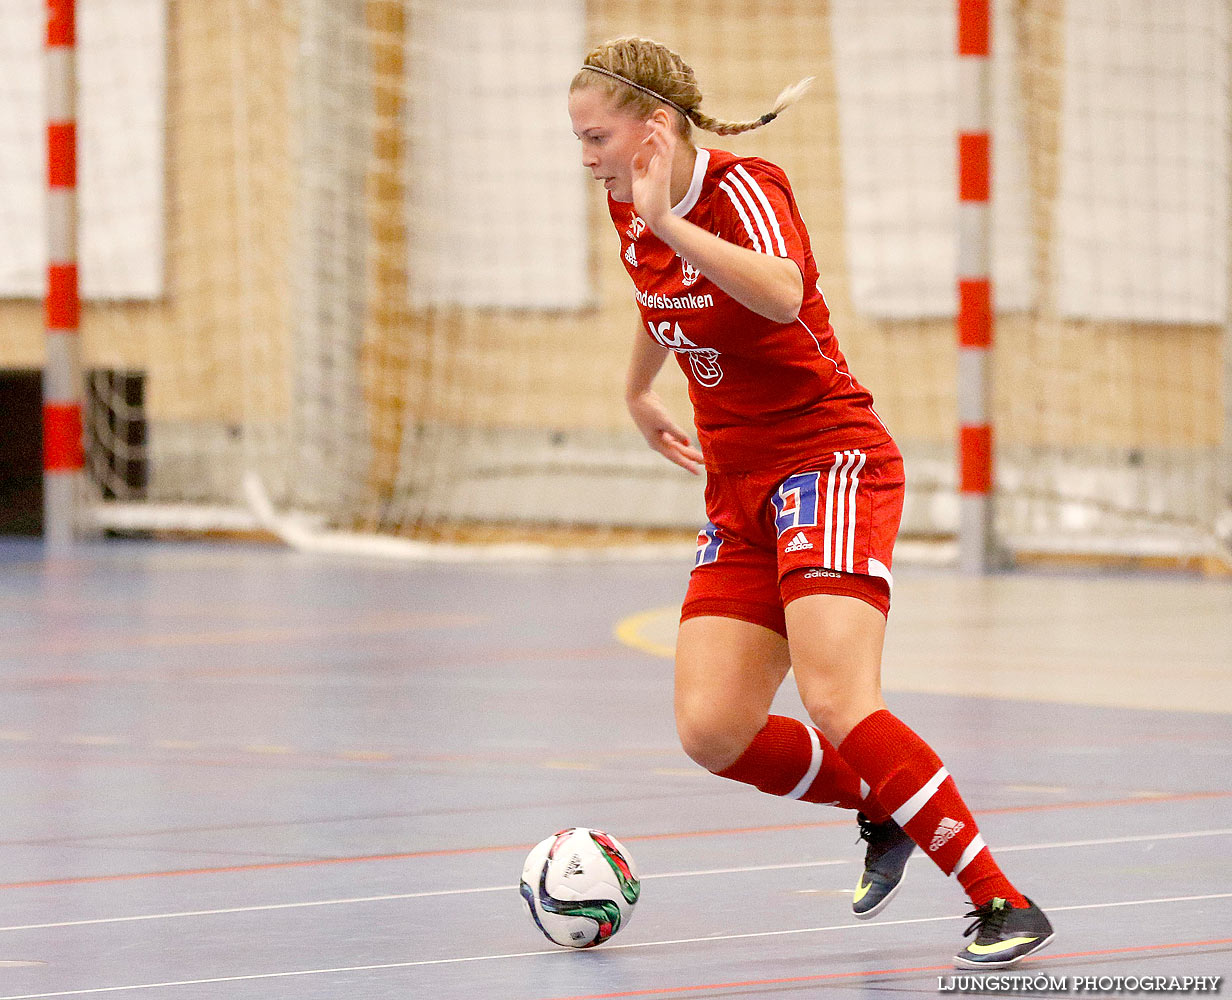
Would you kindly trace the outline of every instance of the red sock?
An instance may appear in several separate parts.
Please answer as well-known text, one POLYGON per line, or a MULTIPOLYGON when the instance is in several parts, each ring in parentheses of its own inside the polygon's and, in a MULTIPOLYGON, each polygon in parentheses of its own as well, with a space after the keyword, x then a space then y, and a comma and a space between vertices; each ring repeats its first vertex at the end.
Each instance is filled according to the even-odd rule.
POLYGON ((936 754, 919 736, 887 710, 880 710, 863 719, 840 745, 839 753, 868 783, 873 793, 910 837, 947 874, 955 876, 977 907, 999 896, 1016 908, 1029 905, 998 868, 957 788, 936 754))
POLYGON ((718 775, 751 785, 768 794, 860 810, 874 822, 883 822, 889 815, 869 793, 868 787, 818 731, 794 719, 772 715, 738 760, 718 775))

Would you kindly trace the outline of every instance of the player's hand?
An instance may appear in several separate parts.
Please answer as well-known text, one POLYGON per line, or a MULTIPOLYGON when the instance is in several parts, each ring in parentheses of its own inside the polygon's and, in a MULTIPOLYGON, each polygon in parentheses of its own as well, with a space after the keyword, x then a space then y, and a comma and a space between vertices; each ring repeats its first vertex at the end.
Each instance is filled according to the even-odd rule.
POLYGON ((677 426, 656 394, 650 390, 626 397, 627 406, 634 422, 650 447, 672 462, 694 475, 699 475, 702 470, 703 456, 699 449, 692 446, 688 436, 677 426))
POLYGON ((631 186, 635 210, 653 231, 657 231, 658 224, 671 213, 670 191, 671 169, 678 138, 667 122, 652 118, 647 124, 648 134, 631 161, 631 186))

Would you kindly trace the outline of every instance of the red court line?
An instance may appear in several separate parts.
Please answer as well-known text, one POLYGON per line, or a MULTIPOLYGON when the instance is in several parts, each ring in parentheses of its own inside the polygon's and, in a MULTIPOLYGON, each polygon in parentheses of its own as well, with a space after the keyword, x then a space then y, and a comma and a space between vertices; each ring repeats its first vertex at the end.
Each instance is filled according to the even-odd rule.
MULTIPOLYGON (((0 884, 0 890, 140 880, 146 879, 278 870, 373 862, 395 861, 513 851, 528 851, 535 845, 527 843, 455 848, 364 856, 334 857, 201 868, 74 877, 0 884)), ((1163 803, 1232 797, 1232 791, 1217 791, 1174 794, 1147 798, 1140 797, 1005 807, 980 810, 979 815, 994 815, 1163 803)), ((620 836, 621 843, 777 832, 849 826, 850 820, 843 819, 832 821, 620 836)))
POLYGON ((1023 965, 1010 970, 958 970, 951 964, 920 967, 907 967, 892 969, 866 970, 736 982, 697 984, 677 987, 655 988, 631 991, 552 998, 552 1000, 621 1000, 625 998, 668 995, 706 990, 730 989, 866 977, 940 971, 957 975, 1022 975, 1022 969, 1038 963, 1059 961, 1083 957, 1116 955, 1157 950, 1175 950, 1232 944, 1232 938, 1223 939, 1136 946, 1059 954, 1025 960, 1023 965))

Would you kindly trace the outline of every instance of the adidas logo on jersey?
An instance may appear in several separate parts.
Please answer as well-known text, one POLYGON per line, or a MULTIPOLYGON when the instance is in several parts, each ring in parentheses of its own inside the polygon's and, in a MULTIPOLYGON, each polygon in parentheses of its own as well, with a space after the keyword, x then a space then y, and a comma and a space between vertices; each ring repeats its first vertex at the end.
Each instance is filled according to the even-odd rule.
POLYGON ((625 258, 631 266, 637 267, 638 263, 635 250, 635 244, 630 243, 624 255, 625 258))
POLYGON ((803 531, 799 531, 796 535, 785 547, 784 552, 788 553, 805 550, 809 550, 814 547, 808 540, 803 531))
POLYGON ((841 579, 843 574, 839 572, 823 569, 813 568, 806 571, 803 575, 805 579, 826 578, 837 579, 841 579))
POLYGON ((929 851, 933 853, 963 830, 966 825, 962 822, 947 817, 942 819, 933 836, 929 846, 929 851))

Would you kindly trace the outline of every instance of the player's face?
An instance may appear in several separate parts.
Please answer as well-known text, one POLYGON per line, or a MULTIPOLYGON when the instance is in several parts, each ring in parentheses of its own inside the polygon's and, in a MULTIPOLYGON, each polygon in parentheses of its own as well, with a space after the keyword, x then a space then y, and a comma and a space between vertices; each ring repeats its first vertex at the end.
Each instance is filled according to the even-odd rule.
POLYGON ((649 131, 646 123, 625 111, 615 109, 610 98, 593 88, 583 87, 569 94, 569 111, 575 135, 580 139, 582 148, 582 163, 618 202, 632 202, 631 161, 649 131))

